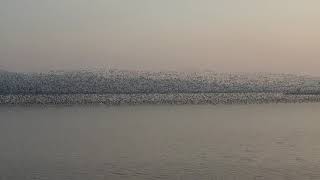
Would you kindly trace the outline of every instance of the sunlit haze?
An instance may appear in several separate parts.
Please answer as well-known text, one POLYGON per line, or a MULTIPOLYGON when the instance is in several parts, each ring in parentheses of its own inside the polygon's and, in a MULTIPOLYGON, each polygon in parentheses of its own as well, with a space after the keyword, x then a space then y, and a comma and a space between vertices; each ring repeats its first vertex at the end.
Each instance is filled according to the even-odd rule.
POLYGON ((156 70, 209 70, 225 72, 262 72, 285 73, 303 73, 319 75, 320 57, 320 10, 320 1, 312 0, 269 0, 265 1, 249 0, 115 0, 0 0, 0 69, 15 71, 45 71, 55 69, 71 69, 103 67, 108 68, 156 70))

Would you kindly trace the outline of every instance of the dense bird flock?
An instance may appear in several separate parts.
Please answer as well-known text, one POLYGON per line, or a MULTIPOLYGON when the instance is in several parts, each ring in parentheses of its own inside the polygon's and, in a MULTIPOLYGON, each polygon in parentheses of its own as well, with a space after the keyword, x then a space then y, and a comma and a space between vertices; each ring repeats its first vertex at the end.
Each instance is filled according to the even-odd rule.
POLYGON ((82 70, 80 71, 54 71, 43 73, 21 73, 0 71, 0 104, 86 104, 90 103, 115 104, 198 104, 243 103, 282 102, 288 101, 297 102, 318 101, 320 92, 320 79, 315 77, 284 74, 252 73, 226 73, 204 72, 159 72, 137 71, 109 70, 82 70))

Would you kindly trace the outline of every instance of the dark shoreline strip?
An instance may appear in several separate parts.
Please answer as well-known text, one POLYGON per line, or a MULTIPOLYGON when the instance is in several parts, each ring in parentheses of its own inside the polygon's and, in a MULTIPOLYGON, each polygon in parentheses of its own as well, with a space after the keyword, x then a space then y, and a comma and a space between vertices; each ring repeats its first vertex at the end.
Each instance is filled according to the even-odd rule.
POLYGON ((94 104, 117 105, 129 105, 152 104, 214 104, 255 104, 278 103, 297 103, 320 102, 320 95, 293 95, 277 93, 200 93, 188 94, 178 93, 176 94, 106 94, 102 95, 98 94, 84 94, 62 95, 0 95, 0 105, 71 105, 94 104))

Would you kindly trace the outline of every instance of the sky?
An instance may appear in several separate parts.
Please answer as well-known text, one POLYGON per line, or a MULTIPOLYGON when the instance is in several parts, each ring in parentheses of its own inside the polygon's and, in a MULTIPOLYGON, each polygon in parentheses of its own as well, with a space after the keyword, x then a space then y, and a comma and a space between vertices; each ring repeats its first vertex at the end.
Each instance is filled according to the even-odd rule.
POLYGON ((176 70, 180 71, 191 70, 209 70, 221 72, 261 72, 284 73, 304 73, 314 75, 320 75, 320 1, 315 0, 151 0, 0 0, 0 69, 12 71, 35 71, 64 70, 84 68, 108 68, 150 70, 176 70))

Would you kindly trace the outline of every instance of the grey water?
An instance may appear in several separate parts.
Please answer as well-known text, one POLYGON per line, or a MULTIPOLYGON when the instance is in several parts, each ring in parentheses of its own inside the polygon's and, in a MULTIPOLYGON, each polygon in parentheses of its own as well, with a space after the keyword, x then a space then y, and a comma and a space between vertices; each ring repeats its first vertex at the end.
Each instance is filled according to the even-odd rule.
POLYGON ((46 106, 14 107, 0 106, 0 180, 101 180, 105 179, 120 180, 168 179, 173 180, 187 179, 230 180, 254 180, 271 179, 276 180, 291 179, 320 179, 320 104, 316 103, 302 104, 232 105, 187 105, 177 106, 173 105, 117 106, 46 106))

